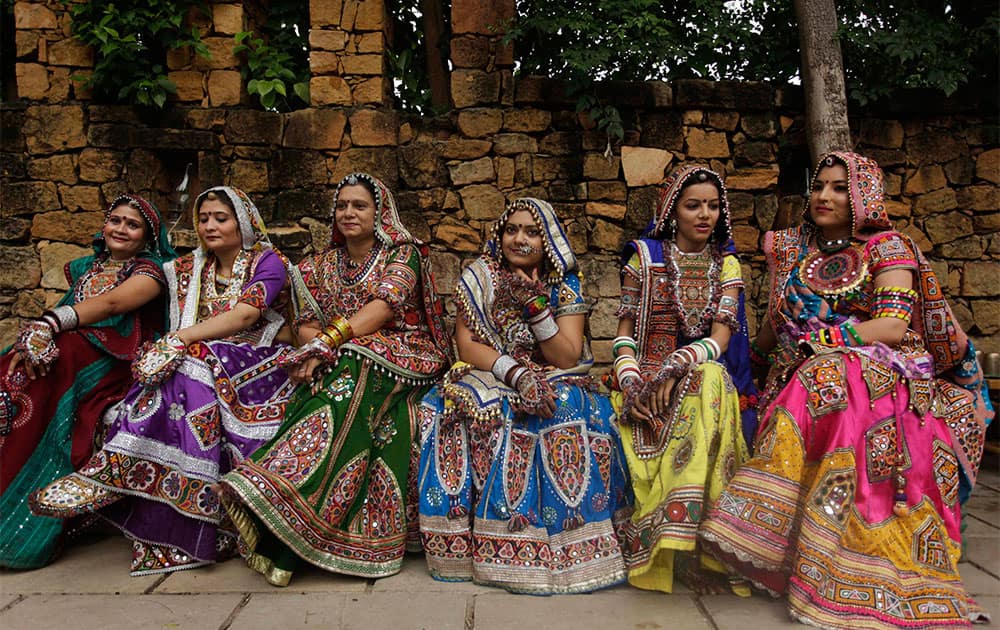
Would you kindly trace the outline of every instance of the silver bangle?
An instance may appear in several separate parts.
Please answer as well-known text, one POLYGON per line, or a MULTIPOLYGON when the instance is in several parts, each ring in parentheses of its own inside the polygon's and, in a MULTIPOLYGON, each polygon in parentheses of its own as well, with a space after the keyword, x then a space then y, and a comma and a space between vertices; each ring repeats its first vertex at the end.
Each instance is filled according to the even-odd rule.
POLYGON ((501 382, 506 383, 506 377, 509 372, 518 365, 517 361, 511 356, 506 354, 501 354, 494 362, 491 368, 492 374, 501 382))
POLYGON ((529 326, 536 339, 541 343, 556 336, 559 332, 559 328, 552 314, 551 310, 547 308, 541 313, 529 321, 529 326))
MULTIPOLYGON (((50 310, 43 314, 43 318, 47 315, 51 315, 58 325, 56 332, 61 332, 77 328, 79 321, 78 315, 71 305, 63 305, 50 310)), ((53 319, 46 318, 50 323, 53 319)))

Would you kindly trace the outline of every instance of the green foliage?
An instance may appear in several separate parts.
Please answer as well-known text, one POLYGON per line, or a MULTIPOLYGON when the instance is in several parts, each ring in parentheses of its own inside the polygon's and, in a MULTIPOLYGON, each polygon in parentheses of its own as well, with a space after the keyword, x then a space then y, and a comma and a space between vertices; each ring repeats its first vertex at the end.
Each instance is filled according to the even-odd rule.
MULTIPOLYGON (((432 97, 427 69, 427 55, 425 47, 423 19, 418 0, 388 0, 387 9, 393 20, 393 42, 386 55, 388 65, 389 79, 393 81, 396 104, 401 109, 423 114, 436 113, 432 105, 432 97)), ((448 31, 447 19, 450 14, 450 0, 440 0, 448 31)))
POLYGON ((71 4, 72 27, 75 36, 81 41, 95 48, 95 66, 90 77, 73 77, 92 90, 96 99, 114 102, 122 102, 162 109, 169 95, 176 92, 176 85, 167 78, 166 55, 168 51, 188 47, 205 58, 210 54, 202 42, 197 28, 183 26, 184 18, 192 8, 205 9, 199 0, 146 0, 142 2, 88 2, 71 4))
MULTIPOLYGON (((606 79, 635 80, 696 78, 771 81, 779 84, 799 81, 799 42, 792 0, 741 0, 735 3, 712 0, 518 0, 518 15, 504 37, 514 42, 521 72, 568 79, 581 109, 613 137, 622 138, 617 110, 595 97, 594 81, 606 79)), ((1000 6, 993 0, 837 0, 848 93, 861 103, 888 96, 906 88, 927 88, 949 95, 968 83, 996 85, 998 77, 1000 6)))
POLYGON ((291 0, 272 0, 262 38, 249 31, 238 33, 235 37, 234 55, 245 54, 245 63, 241 71, 249 95, 256 96, 264 109, 274 111, 287 111, 309 106, 309 82, 310 76, 306 35, 309 27, 308 3, 291 0))

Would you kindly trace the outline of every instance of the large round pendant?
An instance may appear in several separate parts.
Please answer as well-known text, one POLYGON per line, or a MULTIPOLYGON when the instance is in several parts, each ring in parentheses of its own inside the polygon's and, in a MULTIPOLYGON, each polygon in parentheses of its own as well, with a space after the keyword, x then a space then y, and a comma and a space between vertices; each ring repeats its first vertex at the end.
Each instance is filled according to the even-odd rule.
POLYGON ((801 279, 807 287, 819 295, 828 296, 840 296, 852 292, 862 284, 867 274, 867 265, 861 253, 853 247, 848 247, 837 252, 829 254, 814 250, 801 261, 799 271, 801 279))

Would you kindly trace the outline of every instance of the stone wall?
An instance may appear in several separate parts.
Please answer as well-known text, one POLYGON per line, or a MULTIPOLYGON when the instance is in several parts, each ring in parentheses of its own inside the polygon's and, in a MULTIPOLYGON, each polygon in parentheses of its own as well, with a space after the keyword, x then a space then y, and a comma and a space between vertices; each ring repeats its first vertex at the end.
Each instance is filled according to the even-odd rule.
MULTIPOLYGON (((577 115, 563 85, 547 79, 512 76, 513 54, 494 27, 512 14, 513 3, 452 0, 451 82, 452 112, 427 119, 393 110, 385 68, 386 21, 381 0, 310 0, 313 108, 282 114, 254 110, 228 72, 238 77, 238 62, 227 52, 232 33, 246 26, 242 4, 211 2, 211 19, 202 23, 214 60, 171 59, 171 72, 187 86, 165 113, 154 116, 126 107, 93 104, 68 78, 92 64, 92 52, 69 39, 68 19, 60 2, 16 2, 18 101, 2 106, 2 189, 0 193, 0 343, 9 342, 20 318, 36 316, 65 290, 63 262, 84 254, 107 201, 127 189, 149 196, 173 219, 177 217, 175 187, 190 162, 194 190, 221 183, 242 187, 257 201, 278 244, 294 258, 326 244, 333 188, 343 175, 361 169, 381 177, 395 191, 407 226, 432 246, 439 288, 450 294, 462 263, 476 256, 486 230, 507 199, 530 195, 550 200, 557 209, 583 264, 588 294, 596 300, 591 325, 598 360, 608 361, 618 292, 617 251, 647 223, 664 173, 683 162, 704 162, 724 174, 751 304, 752 328, 763 305, 764 264, 758 249, 762 231, 798 220, 808 165, 800 91, 761 84, 689 81, 605 85, 600 89, 622 109, 627 130, 624 142, 612 144, 585 116, 577 115)), ((921 99, 918 109, 854 110, 851 126, 858 150, 876 158, 886 171, 890 213, 899 228, 913 236, 932 260, 959 319, 984 351, 1000 351, 1000 211, 1000 154, 995 106, 921 99)), ((174 233, 178 246, 193 246, 193 235, 183 219, 174 233)))

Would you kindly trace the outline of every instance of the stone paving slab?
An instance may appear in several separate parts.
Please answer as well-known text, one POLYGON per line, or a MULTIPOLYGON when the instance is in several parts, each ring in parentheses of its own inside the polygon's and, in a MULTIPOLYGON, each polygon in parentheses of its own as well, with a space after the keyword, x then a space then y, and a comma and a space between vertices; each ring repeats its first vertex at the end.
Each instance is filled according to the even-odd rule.
POLYGON ((21 571, 11 570, 0 571, 0 593, 34 594, 39 593, 93 593, 104 594, 127 593, 143 593, 161 579, 161 575, 130 577, 132 551, 130 542, 120 535, 100 539, 86 538, 75 541, 55 562, 41 569, 21 571))
POLYGON ((755 594, 751 598, 746 598, 727 595, 705 596, 700 599, 700 603, 710 616, 717 630, 747 630, 751 621, 754 630, 769 630, 783 628, 805 628, 789 616, 785 599, 775 599, 763 594, 755 594))
POLYGON ((21 595, 17 594, 0 594, 0 610, 2 610, 13 604, 21 595))
POLYGON ((373 630, 379 628, 398 630, 463 630, 466 626, 466 615, 472 604, 471 599, 477 596, 446 593, 423 593, 417 594, 397 592, 395 593, 375 593, 359 596, 346 596, 342 630, 373 630))
POLYGON ((474 630, 509 630, 513 628, 534 628, 543 627, 547 630, 581 630, 585 628, 638 628, 649 630, 662 628, 672 630, 703 630, 711 627, 710 622, 691 596, 683 595, 670 595, 632 589, 627 591, 615 592, 603 591, 587 595, 572 595, 545 597, 535 597, 505 593, 475 595, 474 630))
POLYGON ((992 518, 995 520, 995 516, 1000 513, 1000 492, 982 485, 977 485, 966 504, 963 507, 963 511, 968 514, 977 516, 988 521, 992 518))
MULTIPOLYGON (((983 571, 977 567, 967 562, 963 562, 959 564, 960 574, 967 592, 972 595, 978 597, 989 595, 1000 596, 1000 581, 991 575, 983 571)), ((1000 607, 991 611, 1000 615, 1000 607)))
POLYGON ((364 592, 368 586, 368 580, 364 578, 332 574, 310 566, 295 572, 289 586, 283 588, 270 585, 262 575, 248 568, 241 558, 233 558, 222 563, 192 570, 180 571, 172 574, 161 584, 156 587, 154 593, 226 593, 230 592, 251 593, 267 593, 278 592, 301 593, 364 592))
POLYGON ((969 561, 996 576, 1000 576, 1000 531, 975 517, 966 518, 967 527, 963 535, 966 545, 965 554, 969 561))
POLYGON ((133 630, 140 629, 201 630, 220 628, 243 598, 238 595, 156 595, 134 596, 92 595, 33 595, 0 614, 0 627, 12 630, 65 630, 70 627, 76 630, 133 630))
POLYGON ((319 628, 325 630, 338 630, 343 628, 343 619, 347 595, 342 593, 325 595, 284 593, 280 594, 261 593, 251 595, 249 602, 238 611, 228 630, 272 630, 278 628, 319 628))
POLYGON ((405 591, 422 593, 429 592, 437 592, 459 594, 473 594, 497 592, 498 589, 476 585, 471 582, 444 582, 433 579, 429 574, 425 560, 422 554, 408 553, 404 559, 403 567, 397 575, 375 580, 371 590, 376 593, 405 591))

